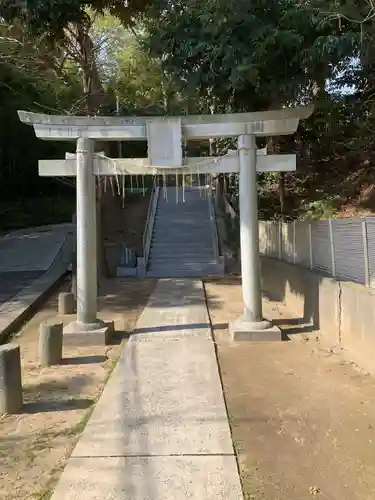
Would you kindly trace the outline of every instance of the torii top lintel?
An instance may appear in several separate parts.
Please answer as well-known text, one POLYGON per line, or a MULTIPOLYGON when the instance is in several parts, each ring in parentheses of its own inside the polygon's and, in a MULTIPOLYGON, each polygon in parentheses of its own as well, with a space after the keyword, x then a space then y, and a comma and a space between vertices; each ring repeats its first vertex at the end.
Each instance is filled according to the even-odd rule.
POLYGON ((110 117, 98 116, 88 117, 39 114, 25 111, 18 111, 19 118, 22 122, 33 126, 37 137, 52 140, 74 140, 81 137, 107 141, 130 140, 147 140, 149 125, 168 121, 170 123, 179 122, 181 130, 181 135, 185 140, 203 139, 217 137, 235 137, 244 134, 253 134, 258 136, 288 135, 295 132, 298 126, 299 120, 308 118, 313 112, 312 105, 292 108, 284 108, 279 110, 245 113, 206 115, 192 115, 176 117, 110 117))

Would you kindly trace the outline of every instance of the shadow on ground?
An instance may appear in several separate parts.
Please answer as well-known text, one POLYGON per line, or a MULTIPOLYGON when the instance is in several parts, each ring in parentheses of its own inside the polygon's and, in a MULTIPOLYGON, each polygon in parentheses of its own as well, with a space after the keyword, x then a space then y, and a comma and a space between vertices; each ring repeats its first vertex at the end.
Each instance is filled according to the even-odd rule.
POLYGON ((32 402, 25 403, 25 404, 19 414, 30 414, 52 412, 62 411, 81 410, 85 410, 91 407, 95 403, 94 399, 86 398, 71 398, 73 399, 49 400, 40 400, 32 402))
POLYGON ((73 358, 69 358, 69 357, 62 359, 61 364, 64 365, 75 365, 96 364, 105 362, 108 358, 104 355, 89 355, 87 356, 80 356, 73 358))

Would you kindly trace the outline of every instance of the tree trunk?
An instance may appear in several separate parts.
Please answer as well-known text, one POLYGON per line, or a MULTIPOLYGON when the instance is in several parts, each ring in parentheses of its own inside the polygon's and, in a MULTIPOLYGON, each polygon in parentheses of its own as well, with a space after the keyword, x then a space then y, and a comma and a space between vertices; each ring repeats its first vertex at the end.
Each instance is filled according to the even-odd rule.
POLYGON ((80 48, 80 59, 79 63, 82 69, 82 80, 84 91, 86 98, 85 102, 86 106, 86 112, 90 117, 94 114, 100 114, 105 101, 106 94, 101 80, 96 61, 94 50, 94 45, 89 33, 89 27, 82 24, 77 24, 77 43, 80 48))
MULTIPOLYGON (((99 73, 95 56, 94 45, 89 33, 90 26, 82 24, 74 24, 69 32, 70 39, 74 38, 73 42, 76 50, 72 51, 76 56, 75 60, 82 70, 82 84, 85 98, 83 101, 84 106, 83 113, 89 116, 100 114, 105 103, 106 95, 99 73)), ((108 278, 109 272, 105 252, 105 245, 101 222, 103 214, 102 200, 104 196, 112 196, 111 192, 101 193, 97 188, 97 241, 98 263, 98 277, 108 278)), ((107 152, 108 144, 97 141, 95 144, 95 150, 107 152)))

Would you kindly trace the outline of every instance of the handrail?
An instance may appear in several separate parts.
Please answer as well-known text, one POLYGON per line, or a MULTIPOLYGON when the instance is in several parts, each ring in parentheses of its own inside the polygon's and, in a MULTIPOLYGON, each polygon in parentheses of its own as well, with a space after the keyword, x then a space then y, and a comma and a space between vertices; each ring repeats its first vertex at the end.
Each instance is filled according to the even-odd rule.
POLYGON ((142 251, 144 251, 145 245, 145 241, 147 233, 150 217, 151 212, 153 203, 154 196, 155 194, 156 186, 154 185, 151 191, 150 201, 149 203, 147 216, 144 229, 142 240, 142 251))
POLYGON ((143 246, 143 257, 144 269, 147 266, 150 249, 155 215, 159 197, 160 191, 160 186, 154 186, 152 193, 147 217, 143 237, 142 248, 143 246))
POLYGON ((211 188, 208 188, 209 215, 210 217, 213 234, 214 249, 215 255, 215 259, 218 263, 221 259, 220 248, 220 243, 218 233, 217 223, 213 197, 211 188))

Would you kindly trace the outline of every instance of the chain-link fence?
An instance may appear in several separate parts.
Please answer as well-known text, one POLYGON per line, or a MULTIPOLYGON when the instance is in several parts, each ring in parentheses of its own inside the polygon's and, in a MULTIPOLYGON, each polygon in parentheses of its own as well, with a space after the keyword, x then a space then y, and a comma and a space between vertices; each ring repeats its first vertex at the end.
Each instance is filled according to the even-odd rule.
POLYGON ((291 263, 303 265, 310 268, 324 272, 340 279, 345 279, 370 286, 375 288, 375 217, 368 217, 339 220, 309 221, 296 221, 288 223, 273 221, 261 221, 259 226, 260 246, 260 251, 263 255, 280 259, 291 263))

